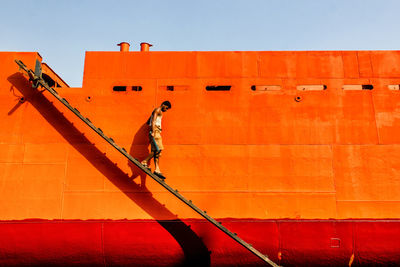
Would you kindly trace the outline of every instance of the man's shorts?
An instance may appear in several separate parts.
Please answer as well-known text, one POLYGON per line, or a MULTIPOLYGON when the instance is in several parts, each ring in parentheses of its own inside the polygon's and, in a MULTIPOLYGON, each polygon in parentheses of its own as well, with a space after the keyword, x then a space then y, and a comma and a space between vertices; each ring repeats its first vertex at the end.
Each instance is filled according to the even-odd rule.
POLYGON ((151 134, 151 132, 150 130, 149 137, 151 146, 151 150, 152 152, 156 152, 164 149, 162 142, 161 131, 160 129, 156 128, 154 132, 154 138, 151 134))

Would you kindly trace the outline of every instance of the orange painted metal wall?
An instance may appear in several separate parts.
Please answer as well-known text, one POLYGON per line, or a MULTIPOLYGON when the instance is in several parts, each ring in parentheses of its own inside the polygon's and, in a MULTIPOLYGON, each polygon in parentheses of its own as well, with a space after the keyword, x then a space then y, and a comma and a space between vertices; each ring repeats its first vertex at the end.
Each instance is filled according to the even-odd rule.
MULTIPOLYGON (((400 171, 398 156, 400 152, 400 91, 389 90, 387 86, 400 84, 400 51, 311 51, 300 52, 86 52, 83 88, 58 88, 58 92, 82 113, 134 156, 141 160, 149 152, 145 123, 153 108, 165 100, 171 100, 173 108, 163 117, 163 137, 165 148, 161 161, 162 171, 168 176, 167 182, 213 217, 248 218, 397 218, 400 211, 400 171), (281 91, 252 91, 251 85, 280 85, 281 91), (373 90, 342 90, 342 85, 373 84, 373 90), (299 91, 297 85, 326 85, 326 91, 299 91), (205 91, 207 85, 231 85, 231 91, 205 91), (113 86, 127 86, 127 92, 113 92, 113 86), (142 91, 132 91, 130 86, 142 86, 142 91), (175 86, 176 90, 170 92, 166 86, 175 86), (294 100, 298 95, 303 99, 298 102, 294 100)), ((47 93, 32 93, 26 78, 19 74, 14 59, 20 59, 32 69, 38 53, 11 53, 0 53, 0 117, 0 220, 33 218, 54 219, 149 219, 194 218, 198 216, 141 173, 73 116, 70 112, 47 93), (164 204, 165 211, 153 207, 164 204), (18 105, 21 95, 27 100, 18 105)))

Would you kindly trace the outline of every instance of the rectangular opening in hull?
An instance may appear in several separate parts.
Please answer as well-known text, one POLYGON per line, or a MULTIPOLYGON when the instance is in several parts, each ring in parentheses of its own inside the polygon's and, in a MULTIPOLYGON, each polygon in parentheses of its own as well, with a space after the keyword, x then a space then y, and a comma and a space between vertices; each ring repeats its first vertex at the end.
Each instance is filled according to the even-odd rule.
POLYGON ((113 89, 113 91, 119 92, 126 91, 126 86, 114 86, 113 89))
POLYGON ((189 86, 185 85, 168 85, 164 86, 160 86, 158 87, 162 90, 171 91, 187 91, 189 86))
POLYGON ((251 88, 252 91, 279 91, 281 90, 281 86, 279 85, 252 85, 251 88))
POLYGON ((225 85, 221 86, 206 86, 206 90, 209 91, 229 91, 231 88, 231 86, 225 85))
POLYGON ((388 85, 389 90, 394 91, 399 91, 400 89, 400 85, 396 85, 398 84, 394 85, 388 85))
POLYGON ((343 85, 342 89, 345 90, 371 90, 373 89, 373 85, 367 84, 363 84, 365 85, 343 85))
POLYGON ((326 85, 299 85, 295 88, 297 88, 297 90, 306 91, 320 91, 328 89, 326 85))
POLYGON ((142 86, 132 86, 132 91, 142 91, 142 86))

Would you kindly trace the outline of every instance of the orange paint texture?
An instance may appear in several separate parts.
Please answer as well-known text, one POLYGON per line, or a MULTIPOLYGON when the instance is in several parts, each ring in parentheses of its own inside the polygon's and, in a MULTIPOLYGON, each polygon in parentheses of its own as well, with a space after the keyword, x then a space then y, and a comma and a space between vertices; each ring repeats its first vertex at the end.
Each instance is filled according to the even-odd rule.
MULTIPOLYGON (((398 156, 400 152, 400 91, 389 90, 387 85, 400 84, 400 51, 218 52, 150 52, 86 52, 83 88, 71 88, 47 66, 46 71, 63 86, 56 91, 136 158, 143 159, 149 151, 145 122, 153 109, 166 99, 172 102, 172 109, 165 114, 163 121, 163 140, 165 147, 161 160, 161 169, 167 176, 167 182, 212 216, 219 218, 372 218, 397 218, 400 211, 400 172, 398 156), (374 85, 372 90, 342 90, 343 85, 367 85, 374 85), (299 85, 326 85, 326 90, 296 90, 299 85), (231 86, 230 91, 207 91, 205 86, 231 86), (263 91, 250 89, 254 86, 278 86, 279 90, 263 91), (114 92, 113 86, 126 86, 126 91, 114 92), (141 91, 133 91, 131 86, 141 86, 141 91)), ((0 178, 0 219, 152 219, 199 218, 196 214, 141 172, 102 140, 51 95, 31 88, 27 78, 19 72, 14 60, 19 58, 30 68, 34 68, 36 59, 42 59, 37 53, 1 52, 0 57, 0 178)))

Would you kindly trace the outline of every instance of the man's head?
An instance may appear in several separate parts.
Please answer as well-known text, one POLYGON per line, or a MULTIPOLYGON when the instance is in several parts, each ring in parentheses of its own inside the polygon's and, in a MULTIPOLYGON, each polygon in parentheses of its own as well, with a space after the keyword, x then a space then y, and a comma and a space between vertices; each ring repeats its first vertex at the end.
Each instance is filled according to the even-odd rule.
POLYGON ((164 112, 171 108, 172 107, 170 102, 168 101, 164 101, 161 105, 161 110, 164 112))

